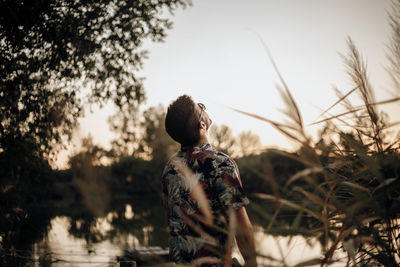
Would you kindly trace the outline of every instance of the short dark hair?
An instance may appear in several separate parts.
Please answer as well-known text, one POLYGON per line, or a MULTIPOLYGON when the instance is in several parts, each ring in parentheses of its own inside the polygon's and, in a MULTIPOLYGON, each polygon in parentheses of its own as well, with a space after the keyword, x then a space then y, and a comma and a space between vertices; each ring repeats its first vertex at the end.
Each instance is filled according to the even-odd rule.
POLYGON ((165 120, 165 128, 167 132, 173 139, 179 143, 184 146, 190 146, 195 144, 199 141, 200 137, 199 126, 199 115, 196 111, 196 104, 190 96, 186 95, 182 95, 170 104, 168 108, 165 120))

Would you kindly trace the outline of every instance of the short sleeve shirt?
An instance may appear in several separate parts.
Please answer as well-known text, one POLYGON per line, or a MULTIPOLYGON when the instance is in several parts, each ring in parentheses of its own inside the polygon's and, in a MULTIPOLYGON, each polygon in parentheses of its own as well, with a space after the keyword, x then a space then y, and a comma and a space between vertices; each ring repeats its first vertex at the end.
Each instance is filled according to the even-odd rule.
POLYGON ((223 259, 225 254, 229 221, 229 211, 238 209, 250 202, 244 193, 238 169, 235 161, 225 154, 214 149, 208 143, 202 143, 193 147, 183 147, 167 163, 162 176, 162 188, 164 204, 167 211, 168 223, 170 231, 170 260, 177 263, 186 264, 196 264, 204 266, 220 266, 216 264, 197 264, 201 262, 211 262, 218 259, 223 259), (204 223, 205 211, 201 207, 205 204, 211 214, 212 224, 204 223))

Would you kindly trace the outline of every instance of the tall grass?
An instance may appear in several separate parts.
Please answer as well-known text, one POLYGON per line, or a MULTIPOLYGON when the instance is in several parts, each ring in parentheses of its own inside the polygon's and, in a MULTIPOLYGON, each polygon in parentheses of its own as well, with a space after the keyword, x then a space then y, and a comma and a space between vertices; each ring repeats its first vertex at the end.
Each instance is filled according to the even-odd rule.
MULTIPOLYGON (((286 107, 283 112, 289 119, 287 123, 279 123, 257 115, 242 111, 236 110, 241 113, 268 123, 289 138, 299 143, 301 147, 295 158, 306 166, 304 170, 288 178, 285 190, 293 193, 284 198, 275 190, 273 194, 255 194, 257 198, 265 199, 277 204, 276 214, 266 216, 265 220, 270 220, 268 230, 276 226, 282 206, 298 212, 291 226, 293 232, 305 233, 298 223, 303 220, 313 221, 306 234, 320 239, 324 253, 319 257, 298 264, 297 266, 328 265, 338 261, 345 262, 347 266, 400 266, 400 138, 391 134, 394 124, 389 124, 387 115, 379 112, 378 105, 400 102, 400 94, 394 92, 392 98, 379 102, 375 100, 373 89, 367 75, 367 66, 352 39, 348 38, 348 53, 342 56, 353 85, 352 89, 344 93, 335 88, 339 99, 320 115, 324 118, 312 124, 326 124, 319 140, 315 143, 307 134, 300 110, 266 46, 264 46, 282 84, 278 88, 286 107), (344 113, 327 116, 336 105, 343 105, 345 109, 344 113), (357 93, 359 98, 363 104, 354 106, 348 97, 357 93), (348 256, 344 259, 338 259, 335 253, 342 249, 348 256), (301 180, 302 187, 298 185, 301 180)), ((389 72, 394 82, 394 86, 400 93, 400 0, 393 3, 393 10, 389 17, 393 36, 388 55, 390 60, 389 72)), ((275 187, 277 183, 270 179, 271 187, 275 187)), ((284 259, 280 262, 285 265, 284 259)))

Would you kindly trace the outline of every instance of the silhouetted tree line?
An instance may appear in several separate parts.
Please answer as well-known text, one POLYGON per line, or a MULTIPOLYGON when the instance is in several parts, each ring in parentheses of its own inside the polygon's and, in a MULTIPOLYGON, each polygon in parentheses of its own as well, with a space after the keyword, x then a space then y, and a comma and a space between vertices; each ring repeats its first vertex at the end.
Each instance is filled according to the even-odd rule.
MULTIPOLYGON (((164 166, 171 156, 180 149, 179 145, 170 138, 164 128, 165 108, 160 105, 155 107, 151 107, 144 111, 140 128, 135 129, 143 135, 134 141, 126 143, 123 147, 114 146, 108 151, 94 144, 91 137, 83 139, 81 151, 70 158, 70 180, 95 179, 102 178, 114 195, 119 191, 130 194, 151 193, 160 193, 160 179, 164 166), (102 162, 112 162, 106 166, 102 162), (126 147, 137 148, 130 149, 126 147)), ((233 136, 231 129, 225 125, 217 125, 212 128, 210 136, 211 143, 218 149, 238 155, 245 155, 241 149, 240 136, 252 136, 255 141, 251 144, 246 140, 247 148, 253 147, 256 153, 248 154, 253 151, 247 150, 247 155, 236 159, 246 182, 245 187, 248 192, 256 192, 260 187, 268 189, 267 182, 263 177, 265 161, 263 159, 267 158, 275 168, 275 172, 279 173, 281 180, 297 171, 300 165, 293 160, 283 160, 286 152, 274 153, 274 149, 259 154, 263 149, 258 136, 250 131, 241 133, 237 137, 233 136), (232 144, 227 151, 223 149, 225 143, 232 144)), ((99 184, 98 180, 95 184, 99 184)))

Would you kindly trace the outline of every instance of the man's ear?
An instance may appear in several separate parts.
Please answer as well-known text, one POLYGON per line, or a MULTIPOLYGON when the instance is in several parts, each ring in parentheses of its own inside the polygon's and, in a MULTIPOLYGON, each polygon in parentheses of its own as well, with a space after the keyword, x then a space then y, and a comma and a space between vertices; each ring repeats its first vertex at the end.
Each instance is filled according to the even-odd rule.
POLYGON ((200 124, 200 128, 205 129, 203 130, 207 130, 207 126, 205 122, 201 121, 200 124))

